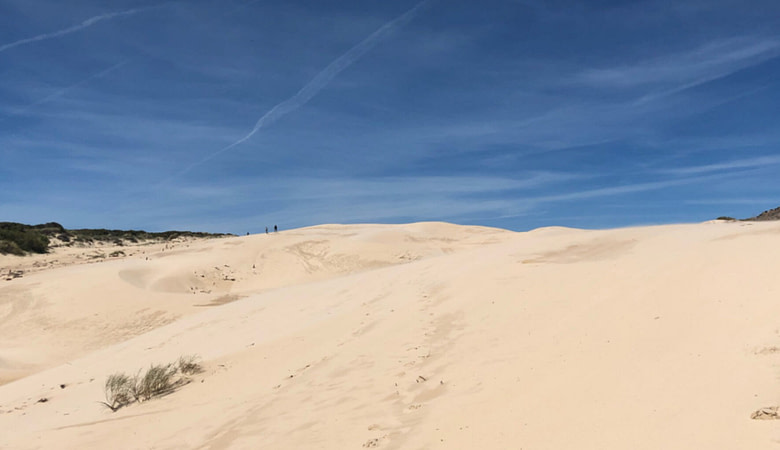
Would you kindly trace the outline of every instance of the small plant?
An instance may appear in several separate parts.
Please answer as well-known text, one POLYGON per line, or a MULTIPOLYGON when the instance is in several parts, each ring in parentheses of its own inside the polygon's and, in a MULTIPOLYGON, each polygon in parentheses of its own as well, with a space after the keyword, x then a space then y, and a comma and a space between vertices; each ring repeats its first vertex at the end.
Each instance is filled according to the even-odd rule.
POLYGON ((118 409, 131 403, 134 398, 133 389, 134 391, 134 380, 126 374, 120 373, 116 373, 109 376, 104 387, 106 401, 100 402, 113 411, 117 411, 118 409))
POLYGON ((179 387, 192 381, 186 376, 202 372, 202 366, 197 362, 198 358, 196 355, 186 355, 179 358, 176 362, 165 365, 151 365, 145 373, 139 372, 132 377, 122 373, 116 373, 109 376, 105 385, 105 401, 99 402, 115 412, 122 407, 135 402, 143 402, 172 392, 179 387))
POLYGON ((143 376, 136 376, 134 382, 133 395, 137 401, 145 401, 157 396, 163 395, 172 391, 179 383, 174 378, 177 372, 177 368, 172 364, 166 365, 152 365, 143 376))
POLYGON ((177 363, 178 370, 184 375, 190 375, 199 373, 203 371, 202 366, 197 362, 199 358, 197 355, 186 355, 180 357, 177 363))

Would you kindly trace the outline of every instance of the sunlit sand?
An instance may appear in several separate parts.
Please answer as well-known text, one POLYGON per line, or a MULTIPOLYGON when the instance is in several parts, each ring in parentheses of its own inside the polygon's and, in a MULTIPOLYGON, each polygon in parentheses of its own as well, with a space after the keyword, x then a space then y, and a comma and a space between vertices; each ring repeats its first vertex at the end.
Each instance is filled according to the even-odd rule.
POLYGON ((326 225, 276 233, 122 248, 126 256, 89 258, 87 253, 111 249, 62 249, 32 257, 0 256, 0 448, 202 448, 293 449, 400 448, 651 449, 766 449, 778 446, 778 422, 765 419, 780 402, 780 283, 780 223, 717 222, 593 231, 549 227, 524 233, 440 223, 397 225, 326 225), (103 405, 105 379, 114 372, 129 373, 197 353, 204 370, 172 393, 113 412, 103 405))

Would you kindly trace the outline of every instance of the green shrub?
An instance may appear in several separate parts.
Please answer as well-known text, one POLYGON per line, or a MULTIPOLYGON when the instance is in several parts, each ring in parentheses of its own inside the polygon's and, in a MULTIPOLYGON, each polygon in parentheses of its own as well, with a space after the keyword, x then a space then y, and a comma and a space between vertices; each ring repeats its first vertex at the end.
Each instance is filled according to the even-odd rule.
POLYGON ((24 251, 39 253, 46 253, 48 250, 49 239, 39 231, 32 228, 26 225, 7 222, 2 222, 0 225, 0 240, 7 241, 15 243, 18 248, 24 251))
POLYGON ((25 250, 37 253, 45 253, 48 251, 49 239, 44 235, 32 230, 24 232, 19 243, 20 247, 25 250))
POLYGON ((30 226, 30 227, 41 231, 45 233, 61 233, 66 231, 64 227, 60 224, 55 222, 50 222, 48 223, 42 224, 30 226))
POLYGON ((0 240, 0 254, 11 254, 21 256, 25 255, 25 253, 15 242, 6 240, 0 240))

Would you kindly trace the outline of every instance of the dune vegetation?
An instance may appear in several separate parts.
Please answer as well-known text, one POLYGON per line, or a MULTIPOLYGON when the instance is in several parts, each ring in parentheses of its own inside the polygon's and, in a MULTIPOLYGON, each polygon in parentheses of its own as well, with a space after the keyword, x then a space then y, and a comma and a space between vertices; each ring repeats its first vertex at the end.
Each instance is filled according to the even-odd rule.
POLYGON ((66 229, 58 223, 52 222, 36 225, 30 225, 12 222, 0 222, 0 254, 10 254, 22 256, 31 253, 47 253, 51 244, 56 241, 60 245, 68 246, 98 243, 108 243, 120 246, 130 243, 132 244, 151 241, 168 241, 181 237, 200 238, 230 236, 230 234, 183 231, 148 232, 141 230, 91 229, 66 229))

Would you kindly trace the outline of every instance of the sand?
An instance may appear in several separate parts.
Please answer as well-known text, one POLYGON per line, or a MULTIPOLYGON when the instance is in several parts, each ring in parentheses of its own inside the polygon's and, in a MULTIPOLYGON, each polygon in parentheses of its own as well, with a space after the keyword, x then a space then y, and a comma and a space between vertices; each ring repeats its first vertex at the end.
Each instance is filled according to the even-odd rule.
POLYGON ((86 263, 79 250, 63 249, 36 258, 0 257, 0 274, 25 268, 23 277, 0 280, 0 448, 204 448, 427 449, 431 448, 614 449, 776 449, 780 441, 780 421, 751 419, 755 411, 780 406, 780 282, 780 223, 715 222, 698 224, 591 231, 549 227, 524 233, 438 223, 399 225, 329 225, 258 235, 126 248, 126 256, 86 263), (204 371, 168 395, 112 411, 100 404, 107 375, 120 371, 130 373, 189 354, 199 354, 204 371))

